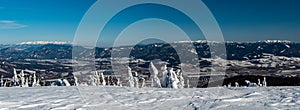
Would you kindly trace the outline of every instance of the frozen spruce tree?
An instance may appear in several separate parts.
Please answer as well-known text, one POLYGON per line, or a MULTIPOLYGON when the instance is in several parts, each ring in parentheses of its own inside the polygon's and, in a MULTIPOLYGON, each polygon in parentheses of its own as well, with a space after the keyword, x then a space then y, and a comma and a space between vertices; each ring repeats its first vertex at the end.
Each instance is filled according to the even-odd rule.
POLYGON ((74 86, 79 86, 78 82, 78 78, 73 74, 74 82, 74 86))
POLYGON ((110 74, 109 76, 108 74, 107 79, 107 85, 110 86, 111 84, 110 74))
POLYGON ((96 86, 94 79, 94 76, 93 75, 89 75, 88 78, 88 85, 91 86, 96 86))
POLYGON ((141 87, 141 88, 145 87, 145 78, 141 77, 142 82, 141 87))
POLYGON ((267 87, 266 77, 264 77, 263 84, 262 83, 263 87, 267 87))
POLYGON ((245 80, 246 84, 248 84, 248 87, 257 87, 259 86, 255 83, 250 82, 249 80, 245 80))
POLYGON ((4 83, 3 78, 5 76, 1 75, 1 79, 0 83, 1 83, 0 87, 4 87, 4 83))
POLYGON ((25 81, 25 82, 23 86, 21 87, 29 87, 29 83, 28 82, 29 80, 26 76, 25 81))
POLYGON ((187 87, 188 88, 190 88, 189 80, 188 77, 186 81, 187 87))
POLYGON ((178 76, 179 83, 178 84, 178 88, 184 88, 184 78, 182 73, 180 69, 178 69, 177 68, 176 73, 178 76))
POLYGON ((15 68, 13 70, 14 72, 13 81, 14 85, 13 83, 14 86, 19 86, 19 80, 17 72, 15 68))
POLYGON ((21 80, 20 84, 21 82, 21 87, 25 87, 26 86, 25 83, 26 83, 25 78, 24 71, 22 69, 20 75, 21 80))
POLYGON ((101 78, 102 82, 101 84, 104 86, 106 85, 105 77, 104 77, 103 73, 100 73, 101 78))
POLYGON ((95 82, 98 87, 101 83, 100 80, 100 77, 97 71, 95 71, 95 82))
POLYGON ((129 87, 134 87, 134 78, 132 74, 131 68, 128 66, 128 82, 127 82, 129 87))
POLYGON ((178 87, 178 83, 179 81, 175 72, 175 70, 174 72, 172 67, 170 71, 171 75, 171 79, 172 87, 171 88, 177 89, 178 87))
POLYGON ((36 80, 36 74, 34 72, 32 75, 33 80, 32 83, 32 87, 35 87, 37 83, 36 80))
POLYGON ((258 86, 261 87, 262 87, 261 81, 262 80, 258 79, 258 86))
POLYGON ((229 89, 231 87, 231 83, 230 82, 227 86, 229 89))
POLYGON ((162 79, 162 84, 161 82, 162 87, 167 87, 167 85, 168 81, 167 76, 168 73, 167 68, 165 64, 161 69, 162 69, 162 76, 163 74, 162 79))
POLYGON ((121 86, 122 88, 121 80, 120 82, 120 78, 117 78, 117 86, 121 86))
POLYGON ((239 87, 239 83, 237 82, 235 82, 235 87, 239 87))
POLYGON ((158 70, 157 69, 151 61, 150 66, 150 72, 152 76, 152 79, 151 79, 153 83, 153 85, 152 86, 156 88, 161 88, 160 78, 159 80, 158 75, 158 70))
POLYGON ((40 79, 37 79, 36 84, 36 86, 41 86, 40 83, 40 79))
POLYGON ((63 81, 63 85, 66 86, 71 86, 68 80, 66 79, 61 80, 63 81))
POLYGON ((178 80, 176 73, 174 72, 172 67, 168 67, 167 69, 166 78, 166 87, 168 88, 172 88, 177 89, 178 87, 178 85, 177 85, 179 81, 178 80))
POLYGON ((134 86, 135 88, 139 88, 139 80, 137 76, 138 76, 137 72, 134 72, 134 78, 133 76, 134 86))

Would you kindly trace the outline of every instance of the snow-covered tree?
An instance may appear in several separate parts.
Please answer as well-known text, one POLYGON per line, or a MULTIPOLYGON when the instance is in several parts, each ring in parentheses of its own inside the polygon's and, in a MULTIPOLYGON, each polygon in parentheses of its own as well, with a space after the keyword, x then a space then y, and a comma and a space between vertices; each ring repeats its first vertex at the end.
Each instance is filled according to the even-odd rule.
POLYGON ((231 83, 230 83, 226 86, 230 88, 231 87, 231 83))
POLYGON ((79 86, 78 82, 78 78, 73 74, 74 82, 74 86, 79 86))
POLYGON ((259 86, 255 83, 250 82, 249 80, 245 80, 245 81, 248 85, 248 87, 257 87, 259 86))
POLYGON ((117 86, 122 86, 120 79, 121 78, 117 78, 117 86))
POLYGON ((100 77, 97 71, 95 71, 95 76, 94 74, 95 82, 95 83, 97 86, 101 84, 100 79, 100 77))
POLYGON ((161 69, 162 69, 162 73, 163 77, 162 75, 162 81, 161 85, 164 87, 168 87, 167 86, 168 81, 167 76, 168 73, 167 68, 165 64, 161 69))
POLYGON ((96 86, 94 79, 94 76, 93 75, 89 75, 88 78, 88 85, 91 86, 96 86))
POLYGON ((158 70, 157 69, 151 61, 150 63, 150 72, 152 76, 152 80, 151 78, 153 84, 152 87, 161 88, 160 78, 159 80, 158 75, 158 70))
POLYGON ((141 88, 145 87, 145 78, 141 77, 142 82, 141 87, 141 88))
POLYGON ((41 86, 40 83, 40 79, 37 78, 36 85, 37 86, 41 86))
POLYGON ((25 75, 23 70, 21 70, 20 75, 21 83, 20 81, 21 87, 25 87, 26 86, 25 83, 26 82, 25 79, 25 75))
POLYGON ((131 68, 129 66, 128 69, 128 82, 127 82, 129 87, 134 87, 134 78, 132 74, 131 68))
POLYGON ((36 80, 37 82, 36 75, 34 72, 32 75, 33 80, 32 83, 32 87, 35 87, 37 84, 36 80))
POLYGON ((261 81, 262 80, 258 79, 258 83, 257 83, 259 87, 262 87, 261 81))
POLYGON ((178 88, 179 79, 178 78, 176 72, 175 74, 175 70, 174 72, 172 68, 171 74, 172 72, 172 88, 176 88, 174 89, 178 88))
POLYGON ((263 87, 267 87, 266 77, 264 77, 263 84, 262 85, 263 87))
POLYGON ((137 72, 134 72, 135 76, 134 78, 133 76, 134 87, 139 88, 139 80, 137 76, 137 72))
POLYGON ((0 87, 4 87, 4 83, 3 78, 5 76, 1 75, 1 79, 0 83, 1 83, 0 87))
POLYGON ((25 82, 23 86, 21 87, 29 87, 28 79, 29 80, 26 76, 25 81, 25 82))
POLYGON ((178 84, 178 88, 184 88, 184 78, 182 73, 181 70, 177 69, 176 73, 178 76, 179 83, 178 84))
POLYGON ((186 80, 187 88, 190 88, 189 79, 186 80))
POLYGON ((166 70, 164 70, 166 66, 164 67, 163 68, 163 75, 162 82, 162 86, 169 88, 176 88, 174 89, 178 88, 178 83, 179 81, 176 74, 173 70, 173 68, 169 67, 168 66, 166 70))
POLYGON ((109 85, 111 85, 111 81, 110 76, 107 76, 107 85, 111 86, 109 85))
POLYGON ((239 83, 237 82, 235 82, 235 87, 239 87, 239 83))
POLYGON ((67 79, 63 79, 62 82, 64 86, 71 86, 68 80, 67 79))
POLYGON ((14 71, 13 82, 14 83, 13 86, 19 86, 20 84, 19 85, 19 80, 17 72, 15 68, 12 70, 14 71))
POLYGON ((103 73, 100 73, 101 79, 102 79, 102 83, 101 83, 104 87, 106 85, 106 81, 104 76, 103 73))

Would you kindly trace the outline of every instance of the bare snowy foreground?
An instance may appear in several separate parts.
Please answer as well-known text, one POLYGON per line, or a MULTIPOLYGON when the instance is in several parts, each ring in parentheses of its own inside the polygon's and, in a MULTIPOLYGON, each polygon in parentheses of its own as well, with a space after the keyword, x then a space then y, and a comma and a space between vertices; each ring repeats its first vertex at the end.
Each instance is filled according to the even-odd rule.
POLYGON ((193 110, 198 109, 202 110, 209 109, 242 109, 246 110, 259 109, 268 109, 272 110, 279 109, 289 109, 300 110, 300 87, 259 87, 245 88, 247 87, 231 88, 220 87, 212 88, 197 88, 175 89, 149 88, 144 88, 114 87, 80 86, 73 86, 71 87, 46 87, 24 88, 0 88, 0 110, 13 109, 26 109, 30 110, 35 109, 94 109, 98 110, 101 109, 128 109, 126 110, 135 109, 180 109, 193 110))

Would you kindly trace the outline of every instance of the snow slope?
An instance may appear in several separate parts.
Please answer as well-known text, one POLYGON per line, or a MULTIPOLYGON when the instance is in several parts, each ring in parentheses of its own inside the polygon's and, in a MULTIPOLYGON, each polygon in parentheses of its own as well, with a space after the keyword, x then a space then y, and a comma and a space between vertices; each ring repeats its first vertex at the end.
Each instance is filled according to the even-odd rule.
POLYGON ((96 110, 109 109, 113 110, 120 109, 132 110, 137 109, 158 109, 201 110, 209 109, 216 110, 220 109, 221 110, 241 109, 246 110, 260 109, 271 110, 281 109, 300 110, 300 87, 288 87, 246 88, 242 87, 238 88, 225 88, 221 87, 211 88, 205 88, 173 89, 167 89, 145 88, 140 89, 136 88, 120 87, 109 87, 85 86, 77 87, 73 86, 71 87, 47 87, 25 88, 0 88, 0 110, 13 109, 26 109, 24 110, 40 109, 92 109, 96 110))

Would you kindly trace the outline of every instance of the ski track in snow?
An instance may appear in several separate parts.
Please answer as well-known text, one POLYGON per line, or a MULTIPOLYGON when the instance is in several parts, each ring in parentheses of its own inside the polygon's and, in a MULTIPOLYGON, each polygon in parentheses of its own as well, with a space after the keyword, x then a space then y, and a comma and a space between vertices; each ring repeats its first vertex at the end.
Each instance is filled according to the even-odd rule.
POLYGON ((229 110, 236 109, 251 110, 256 109, 275 110, 279 109, 300 110, 300 87, 269 87, 247 88, 243 87, 235 88, 223 88, 223 87, 207 88, 171 89, 144 88, 114 87, 89 86, 72 87, 47 87, 25 88, 20 88, 16 87, 12 88, 0 88, 0 110, 17 109, 27 110, 38 109, 48 109, 59 110, 63 109, 94 110, 105 109, 109 110, 120 109, 128 109, 132 110, 143 109, 143 110, 156 109, 203 110, 209 109, 214 110, 222 110, 226 109, 229 110))

